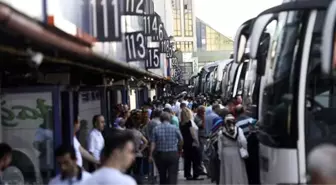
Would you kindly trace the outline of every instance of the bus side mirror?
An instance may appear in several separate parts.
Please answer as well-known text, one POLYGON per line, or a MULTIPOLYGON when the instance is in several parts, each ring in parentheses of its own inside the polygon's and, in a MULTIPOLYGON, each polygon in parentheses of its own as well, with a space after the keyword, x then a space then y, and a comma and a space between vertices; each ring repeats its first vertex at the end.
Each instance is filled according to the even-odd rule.
POLYGON ((259 48, 257 52, 257 63, 258 61, 257 68, 257 74, 261 75, 261 76, 265 74, 266 65, 266 61, 269 47, 270 43, 270 34, 268 33, 263 33, 260 40, 261 40, 260 43, 259 48))
POLYGON ((259 49, 260 40, 266 27, 273 19, 273 14, 264 14, 266 15, 262 15, 256 19, 253 25, 252 32, 250 38, 251 38, 250 49, 250 56, 252 59, 256 59, 257 57, 258 47, 259 49))
POLYGON ((327 11, 324 27, 323 29, 322 42, 321 52, 322 56, 322 61, 321 66, 322 74, 336 78, 336 39, 335 34, 336 14, 336 1, 332 1, 327 11))
POLYGON ((247 39, 245 35, 244 36, 243 31, 247 26, 248 25, 244 24, 243 25, 238 28, 240 29, 238 29, 235 37, 234 44, 233 61, 239 64, 242 59, 244 55, 245 49, 247 43, 247 39))
POLYGON ((274 20, 274 15, 272 14, 264 14, 266 15, 262 15, 256 19, 253 25, 252 32, 250 38, 250 54, 251 60, 257 60, 257 74, 262 75, 264 75, 267 55, 269 44, 268 44, 270 40, 269 36, 264 31, 269 24, 270 23, 274 20))

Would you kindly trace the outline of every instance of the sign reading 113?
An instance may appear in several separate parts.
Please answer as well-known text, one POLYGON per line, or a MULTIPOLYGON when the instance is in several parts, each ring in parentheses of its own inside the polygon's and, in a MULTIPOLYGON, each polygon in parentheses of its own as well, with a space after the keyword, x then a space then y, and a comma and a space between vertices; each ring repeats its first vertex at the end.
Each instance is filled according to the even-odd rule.
POLYGON ((127 61, 133 61, 144 60, 146 57, 146 41, 143 32, 133 32, 129 33, 125 33, 126 54, 126 57, 127 61))

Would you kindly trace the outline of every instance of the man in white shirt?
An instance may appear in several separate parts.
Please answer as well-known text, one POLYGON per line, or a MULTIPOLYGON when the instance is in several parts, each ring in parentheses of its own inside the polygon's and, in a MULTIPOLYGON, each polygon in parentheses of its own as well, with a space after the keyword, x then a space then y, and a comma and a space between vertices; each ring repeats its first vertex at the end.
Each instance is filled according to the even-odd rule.
MULTIPOLYGON (((93 127, 94 127, 89 134, 88 141, 88 151, 94 156, 97 161, 100 161, 100 155, 101 151, 103 148, 105 143, 103 135, 102 134, 103 129, 104 131, 105 124, 105 120, 103 116, 101 115, 95 115, 93 118, 92 123, 93 121, 93 127)), ((89 171, 93 171, 98 167, 93 165, 90 169, 89 171)))
POLYGON ((103 166, 98 170, 93 173, 91 178, 84 182, 83 181, 83 185, 136 185, 135 180, 131 177, 123 173, 130 167, 135 159, 135 154, 134 152, 135 148, 134 141, 134 137, 132 133, 126 130, 124 131, 116 131, 112 134, 107 136, 105 145, 102 151, 103 162, 103 166))
POLYGON ((80 120, 77 116, 76 119, 74 121, 74 134, 73 143, 76 155, 76 161, 78 166, 82 167, 83 165, 83 161, 82 157, 83 157, 87 160, 91 162, 91 163, 100 164, 100 161, 96 160, 87 150, 82 147, 76 136, 76 134, 80 129, 80 120))
POLYGON ((76 153, 74 147, 70 145, 61 145, 56 149, 55 154, 56 160, 58 164, 60 167, 61 173, 52 179, 49 183, 49 185, 77 185, 91 177, 91 174, 90 174, 82 169, 81 167, 77 165, 76 153))

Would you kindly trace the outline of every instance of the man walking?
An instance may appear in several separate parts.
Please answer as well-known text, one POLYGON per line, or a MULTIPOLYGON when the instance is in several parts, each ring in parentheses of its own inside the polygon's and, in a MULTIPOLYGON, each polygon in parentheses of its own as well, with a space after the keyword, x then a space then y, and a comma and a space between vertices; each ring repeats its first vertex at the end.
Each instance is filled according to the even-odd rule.
POLYGON ((83 185, 136 185, 135 180, 131 177, 123 173, 132 165, 132 164, 135 159, 135 152, 134 136, 132 132, 127 131, 116 131, 112 134, 106 137, 106 142, 104 148, 101 153, 102 153, 102 160, 103 166, 98 170, 93 173, 91 178, 84 182, 83 181, 83 185))
POLYGON ((245 109, 243 106, 244 105, 238 104, 235 109, 236 117, 236 126, 241 128, 243 130, 245 137, 249 137, 248 136, 250 132, 250 126, 254 121, 254 119, 250 117, 246 114, 245 109))
POLYGON ((156 164, 158 168, 160 179, 160 184, 177 184, 178 167, 179 157, 179 149, 181 148, 182 140, 182 136, 178 128, 171 124, 171 116, 168 112, 163 112, 160 117, 162 124, 158 125, 153 131, 151 142, 151 147, 150 151, 149 160, 153 160, 153 153, 155 149, 155 156, 154 156, 156 164))
POLYGON ((91 177, 91 174, 90 174, 82 169, 81 167, 77 165, 77 161, 76 154, 74 147, 72 145, 66 146, 68 145, 61 145, 56 149, 55 154, 56 160, 58 164, 60 167, 61 173, 52 179, 49 183, 49 185, 77 185, 91 177))
POLYGON ((78 166, 83 167, 83 158, 92 163, 97 165, 100 164, 100 161, 96 160, 84 147, 82 147, 76 136, 76 133, 78 133, 80 129, 80 124, 81 124, 79 120, 80 120, 79 117, 76 117, 75 121, 74 119, 74 132, 73 143, 75 151, 76 157, 76 161, 78 166))
MULTIPOLYGON (((101 115, 95 115, 93 118, 92 123, 93 121, 93 127, 94 127, 91 131, 88 138, 88 151, 94 156, 97 161, 100 161, 100 153, 104 146, 104 138, 102 134, 103 129, 104 131, 105 124, 105 120, 103 116, 101 115)), ((96 169, 97 169, 97 166, 92 164, 89 171, 92 172, 96 169)))

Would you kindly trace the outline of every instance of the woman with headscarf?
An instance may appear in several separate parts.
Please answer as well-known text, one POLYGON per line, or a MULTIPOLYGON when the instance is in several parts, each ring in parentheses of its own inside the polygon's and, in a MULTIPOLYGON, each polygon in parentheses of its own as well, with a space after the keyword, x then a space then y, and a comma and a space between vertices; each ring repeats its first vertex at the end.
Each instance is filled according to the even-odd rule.
POLYGON ((184 177, 188 180, 197 180, 199 175, 200 175, 199 168, 201 160, 201 158, 199 154, 199 147, 198 132, 198 128, 193 120, 193 118, 191 110, 185 107, 181 111, 181 131, 183 138, 184 166, 184 177), (193 168, 193 177, 191 174, 191 164, 193 168))
POLYGON ((247 148, 247 142, 242 130, 239 127, 235 126, 235 118, 229 113, 225 118, 225 122, 224 126, 218 134, 218 154, 220 162, 220 184, 248 184, 248 180, 245 165, 244 158, 248 157, 247 148))

